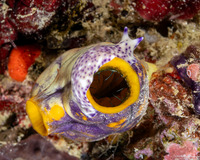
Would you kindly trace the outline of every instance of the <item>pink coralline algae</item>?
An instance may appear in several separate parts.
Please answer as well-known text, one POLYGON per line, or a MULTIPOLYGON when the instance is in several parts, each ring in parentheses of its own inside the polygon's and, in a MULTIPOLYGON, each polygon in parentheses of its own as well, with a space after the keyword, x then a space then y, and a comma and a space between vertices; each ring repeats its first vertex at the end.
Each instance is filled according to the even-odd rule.
POLYGON ((163 1, 157 0, 136 0, 136 6, 135 8, 136 10, 142 18, 143 18, 150 21, 160 21, 167 17, 168 17, 171 19, 189 19, 193 18, 193 16, 197 14, 200 9, 200 1, 198 0, 161 0, 163 1))
POLYGON ((163 158, 166 160, 176 160, 174 159, 179 160, 198 160, 198 155, 199 151, 197 149, 193 144, 191 141, 186 141, 182 144, 184 145, 177 144, 175 143, 171 143, 167 149, 168 155, 167 155, 163 158))
POLYGON ((194 81, 198 81, 198 80, 200 76, 200 64, 194 63, 190 64, 187 68, 187 73, 188 77, 192 79, 194 81))

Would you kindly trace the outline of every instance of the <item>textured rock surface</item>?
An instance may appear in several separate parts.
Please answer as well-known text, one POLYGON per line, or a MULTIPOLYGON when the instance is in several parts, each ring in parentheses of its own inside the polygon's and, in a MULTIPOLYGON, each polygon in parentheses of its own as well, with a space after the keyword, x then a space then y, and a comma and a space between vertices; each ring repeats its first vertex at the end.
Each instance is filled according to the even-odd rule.
POLYGON ((21 142, 14 146, 8 144, 3 147, 0 148, 0 158, 1 160, 16 159, 33 160, 38 159, 43 160, 41 159, 50 160, 54 159, 59 160, 64 160, 68 159, 73 160, 78 160, 77 158, 70 156, 66 153, 60 152, 57 150, 55 148, 52 144, 43 138, 36 134, 32 135, 25 140, 22 140, 21 142))

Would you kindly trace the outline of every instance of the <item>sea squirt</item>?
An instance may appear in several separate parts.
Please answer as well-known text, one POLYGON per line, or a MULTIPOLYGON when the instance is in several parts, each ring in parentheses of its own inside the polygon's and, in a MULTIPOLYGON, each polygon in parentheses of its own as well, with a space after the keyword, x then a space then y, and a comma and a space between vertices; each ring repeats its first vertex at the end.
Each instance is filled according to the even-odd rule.
POLYGON ((137 58, 133 55, 133 51, 143 38, 138 38, 134 40, 130 39, 128 35, 128 28, 125 27, 122 39, 118 44, 114 44, 106 42, 96 44, 81 48, 72 49, 66 52, 59 57, 40 75, 35 84, 32 91, 32 97, 27 101, 26 110, 34 129, 40 134, 44 136, 51 134, 61 135, 70 139, 80 141, 95 141, 106 137, 111 134, 123 132, 130 129, 137 124, 145 113, 147 107, 149 94, 148 79, 145 68, 137 58))

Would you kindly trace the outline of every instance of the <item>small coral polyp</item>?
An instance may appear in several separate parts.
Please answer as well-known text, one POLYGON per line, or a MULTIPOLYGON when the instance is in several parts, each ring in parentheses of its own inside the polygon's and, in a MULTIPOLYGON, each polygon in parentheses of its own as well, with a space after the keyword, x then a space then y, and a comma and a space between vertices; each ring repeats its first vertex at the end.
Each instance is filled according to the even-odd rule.
POLYGON ((114 44, 106 42, 96 44, 80 48, 73 49, 66 52, 55 60, 39 77, 36 82, 32 92, 32 98, 27 101, 26 109, 29 117, 34 129, 40 134, 44 136, 51 134, 55 134, 79 141, 95 141, 106 137, 111 134, 123 132, 130 129, 136 125, 145 113, 147 106, 149 94, 148 79, 145 68, 137 58, 133 55, 133 51, 143 38, 131 40, 128 35, 128 30, 126 27, 122 39, 118 44, 114 44))

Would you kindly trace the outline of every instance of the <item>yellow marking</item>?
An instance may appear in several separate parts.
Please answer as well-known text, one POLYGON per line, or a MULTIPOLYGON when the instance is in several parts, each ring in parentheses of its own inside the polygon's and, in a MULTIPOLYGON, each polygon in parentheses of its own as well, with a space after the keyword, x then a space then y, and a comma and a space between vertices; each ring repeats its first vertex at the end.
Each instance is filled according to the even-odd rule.
POLYGON ((79 113, 82 115, 82 119, 86 121, 87 121, 87 118, 83 113, 79 113))
POLYGON ((54 105, 51 109, 48 114, 49 117, 55 120, 60 120, 65 114, 65 113, 62 107, 58 105, 54 105))
POLYGON ((38 133, 44 136, 47 136, 49 134, 50 130, 49 123, 52 122, 54 121, 52 120, 59 120, 63 117, 65 113, 62 107, 58 105, 54 105, 49 112, 45 107, 44 111, 42 110, 40 105, 35 101, 34 102, 34 98, 32 98, 28 100, 26 104, 26 110, 33 127, 38 133))
POLYGON ((108 124, 107 126, 111 128, 119 128, 122 123, 125 122, 126 118, 124 118, 122 119, 117 122, 113 122, 108 124))
POLYGON ((123 110, 135 102, 136 102, 139 96, 140 90, 140 86, 139 79, 136 72, 133 69, 128 62, 127 62, 120 58, 117 57, 115 58, 101 66, 99 70, 104 70, 102 69, 110 68, 114 69, 119 70, 127 82, 129 86, 130 92, 130 94, 126 101, 125 101, 121 104, 118 106, 114 107, 110 107, 102 106, 95 102, 95 101, 91 95, 90 91, 88 88, 86 95, 88 99, 92 105, 97 111, 108 114, 117 113, 123 110))
POLYGON ((136 113, 136 117, 140 115, 141 111, 142 111, 144 106, 142 104, 139 108, 138 112, 136 113))
POLYGON ((83 116, 82 119, 86 121, 87 121, 87 117, 85 116, 83 116))
POLYGON ((86 132, 79 132, 82 133, 82 134, 90 137, 94 137, 95 135, 90 134, 86 132))

